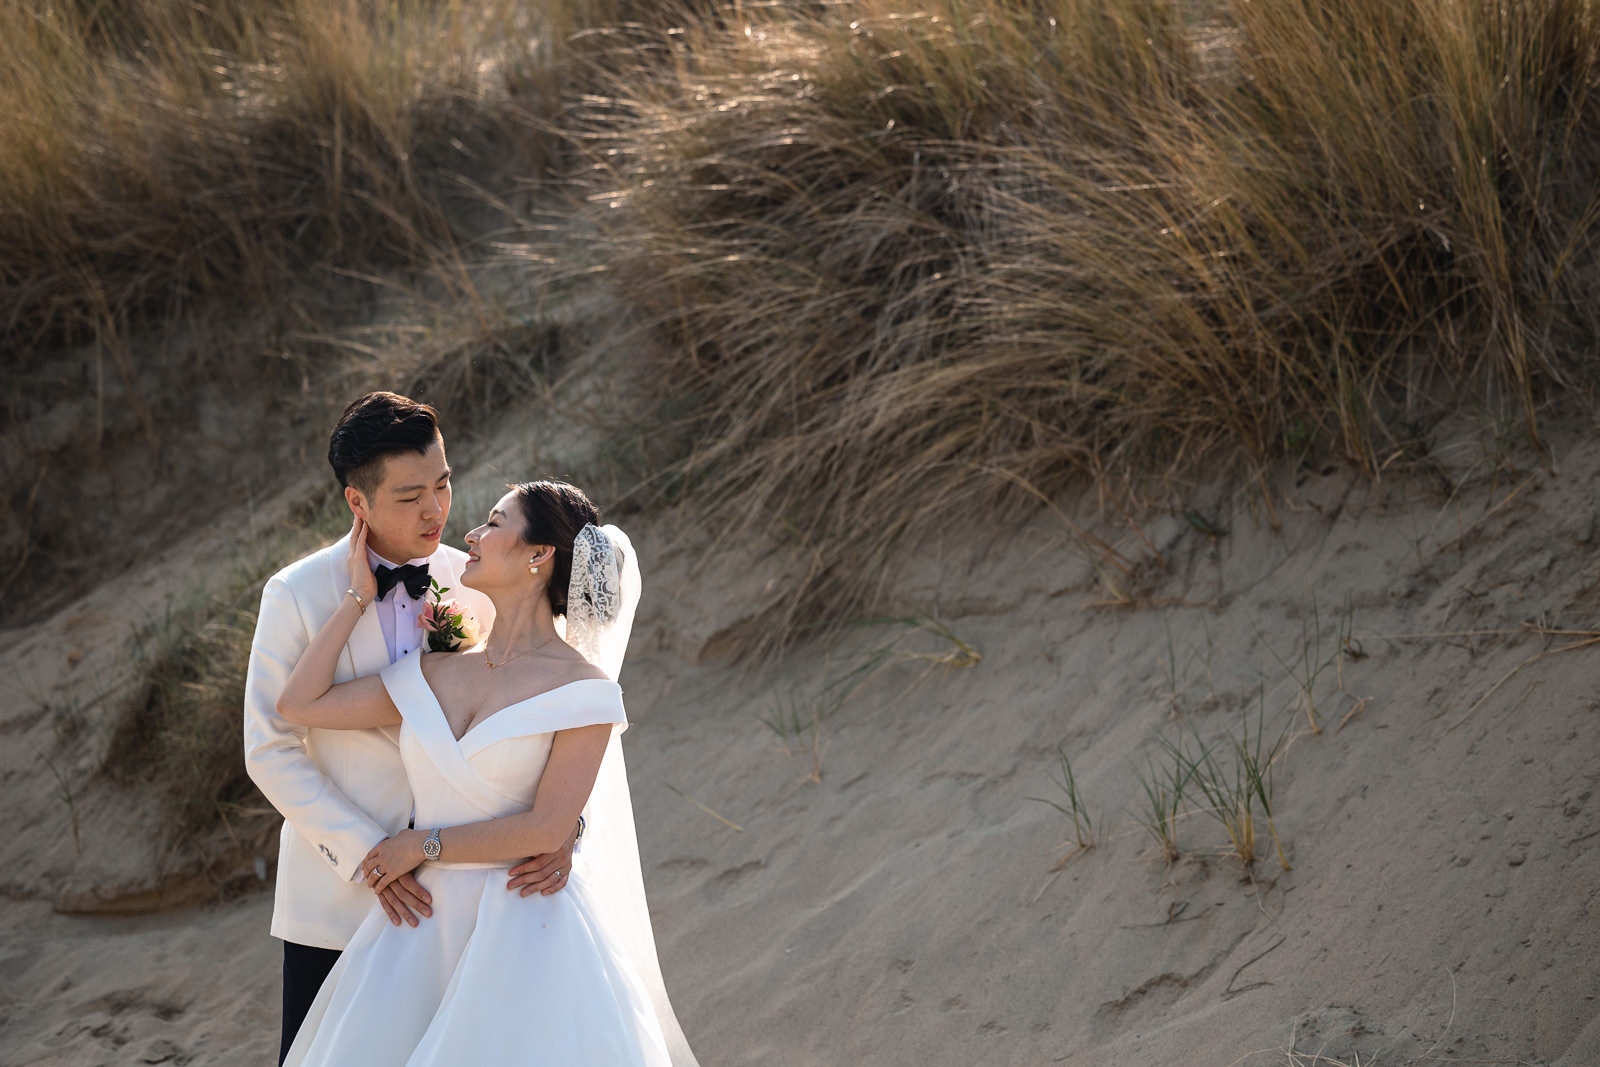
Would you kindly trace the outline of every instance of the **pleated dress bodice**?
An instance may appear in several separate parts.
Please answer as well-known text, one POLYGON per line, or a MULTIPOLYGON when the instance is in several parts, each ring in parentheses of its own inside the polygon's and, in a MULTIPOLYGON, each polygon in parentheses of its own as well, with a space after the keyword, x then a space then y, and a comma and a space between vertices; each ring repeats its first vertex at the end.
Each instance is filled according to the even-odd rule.
POLYGON ((403 718, 398 744, 415 803, 414 822, 417 827, 451 826, 520 813, 532 809, 556 731, 601 723, 626 724, 619 686, 608 679, 588 679, 571 682, 507 706, 476 723, 458 740, 454 737, 445 714, 423 674, 420 656, 406 658, 382 673, 382 679, 403 718))

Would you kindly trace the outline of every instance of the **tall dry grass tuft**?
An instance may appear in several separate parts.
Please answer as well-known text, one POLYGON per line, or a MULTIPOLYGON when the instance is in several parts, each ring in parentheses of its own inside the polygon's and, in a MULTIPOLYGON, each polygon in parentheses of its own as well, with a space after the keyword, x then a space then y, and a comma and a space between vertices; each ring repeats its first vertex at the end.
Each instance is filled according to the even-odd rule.
POLYGON ((170 829, 174 842, 225 834, 236 849, 274 827, 278 821, 250 779, 243 763, 242 713, 247 669, 263 582, 283 563, 330 541, 348 524, 344 500, 329 488, 309 496, 264 537, 242 536, 232 572, 214 579, 204 598, 172 605, 134 632, 131 648, 140 669, 106 751, 101 769, 114 779, 145 784, 163 799, 171 816, 170 829))
POLYGON ((1199 5, 1166 0, 937 0, 910 10, 885 0, 772 5, 688 24, 656 78, 624 80, 588 113, 607 263, 623 292, 672 339, 650 368, 656 395, 671 395, 693 446, 674 485, 698 486, 724 528, 787 537, 814 565, 778 626, 859 604, 907 531, 1091 480, 1122 490, 1144 476, 1179 476, 1207 457, 1255 474, 1288 449, 1339 451, 1376 476, 1442 405, 1465 399, 1519 412, 1531 437, 1547 390, 1592 382, 1599 325, 1594 172, 1600 154, 1600 16, 1590 0, 1495 4, 1471 0, 1352 0, 1199 5))
POLYGON ((243 594, 157 619, 138 633, 135 644, 144 665, 143 675, 110 742, 104 768, 115 778, 149 785, 163 800, 172 816, 171 833, 176 841, 224 824, 232 829, 246 812, 256 813, 266 807, 243 767, 242 708, 245 670, 254 629, 255 609, 243 594))
POLYGON ((517 30, 528 19, 510 2, 436 5, 414 0, 231 0, 207 5, 161 0, 115 5, 37 1, 0 9, 0 340, 12 365, 41 357, 46 346, 125 336, 142 324, 180 321, 208 302, 224 301, 233 313, 269 305, 329 266, 362 273, 387 263, 426 263, 452 239, 447 211, 453 172, 474 168, 474 155, 527 156, 535 168, 552 147, 505 116, 538 95, 525 84, 541 74, 538 38, 517 30))

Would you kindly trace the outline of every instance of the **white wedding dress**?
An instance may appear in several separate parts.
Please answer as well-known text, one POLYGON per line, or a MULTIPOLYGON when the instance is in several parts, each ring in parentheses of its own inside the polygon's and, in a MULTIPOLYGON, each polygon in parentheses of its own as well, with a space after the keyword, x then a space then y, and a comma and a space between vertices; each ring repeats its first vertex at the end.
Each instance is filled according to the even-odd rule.
MULTIPOLYGON (((694 1063, 664 995, 646 913, 643 898, 624 774, 621 810, 591 811, 591 827, 566 887, 555 894, 523 896, 506 888, 509 864, 427 862, 415 873, 432 897, 433 915, 416 926, 392 925, 376 902, 322 987, 291 1050, 287 1064, 350 1067, 516 1067, 679 1067, 694 1063), (593 854, 590 836, 625 833, 633 864, 618 871, 593 854)), ((617 724, 600 779, 622 773, 618 735, 627 723, 619 686, 611 680, 579 680, 510 705, 476 724, 457 742, 420 665, 422 656, 409 656, 381 675, 403 721, 398 744, 415 799, 415 826, 447 827, 530 810, 556 731, 601 723, 617 724)))

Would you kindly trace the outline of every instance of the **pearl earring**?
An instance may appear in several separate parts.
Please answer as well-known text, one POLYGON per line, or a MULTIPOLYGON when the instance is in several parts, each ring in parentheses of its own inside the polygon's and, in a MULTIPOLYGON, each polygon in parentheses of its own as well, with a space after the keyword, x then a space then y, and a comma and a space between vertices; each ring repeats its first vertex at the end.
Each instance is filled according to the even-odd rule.
MULTIPOLYGON (((529 571, 530 574, 537 574, 539 569, 537 566, 530 566, 529 571)), ((533 557, 535 558, 530 558, 530 564, 534 562, 537 557, 533 557)))

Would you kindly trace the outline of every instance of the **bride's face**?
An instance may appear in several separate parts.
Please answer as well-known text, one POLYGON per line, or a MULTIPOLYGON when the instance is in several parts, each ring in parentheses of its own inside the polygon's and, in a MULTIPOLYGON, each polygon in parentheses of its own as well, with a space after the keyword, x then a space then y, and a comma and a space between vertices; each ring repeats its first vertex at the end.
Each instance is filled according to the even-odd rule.
POLYGON ((543 587, 554 550, 550 545, 531 545, 522 540, 525 521, 518 495, 513 489, 498 501, 483 524, 468 532, 465 538, 469 556, 460 578, 464 585, 481 591, 543 587), (539 574, 531 573, 531 567, 539 567, 539 574))

